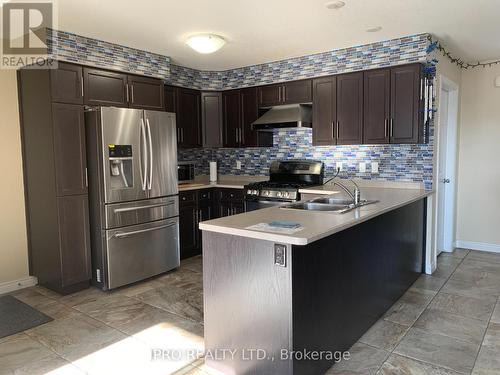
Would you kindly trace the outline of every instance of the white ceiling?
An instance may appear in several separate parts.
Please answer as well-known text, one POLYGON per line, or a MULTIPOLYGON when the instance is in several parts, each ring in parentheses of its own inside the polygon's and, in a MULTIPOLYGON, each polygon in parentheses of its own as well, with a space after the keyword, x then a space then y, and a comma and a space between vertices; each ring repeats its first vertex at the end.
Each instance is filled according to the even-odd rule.
POLYGON ((221 70, 277 60, 419 33, 430 32, 437 36, 453 52, 467 61, 500 59, 500 0, 345 0, 347 6, 336 11, 325 8, 326 0, 58 0, 58 29, 170 56, 176 64, 204 70, 221 70), (210 55, 200 55, 189 48, 185 43, 187 36, 202 32, 216 33, 226 38, 228 43, 219 51, 210 55), (364 30, 377 26, 384 27, 380 32, 369 33, 364 30))

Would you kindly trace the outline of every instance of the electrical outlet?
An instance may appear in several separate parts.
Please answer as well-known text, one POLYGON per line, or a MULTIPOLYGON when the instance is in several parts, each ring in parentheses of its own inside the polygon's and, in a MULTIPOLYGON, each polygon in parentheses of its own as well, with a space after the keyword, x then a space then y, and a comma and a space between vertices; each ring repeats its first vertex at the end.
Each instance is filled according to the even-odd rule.
POLYGON ((372 162, 371 165, 371 170, 372 174, 378 174, 379 172, 379 163, 377 162, 372 162))
POLYGON ((343 163, 341 162, 336 162, 336 168, 334 169, 341 171, 343 171, 343 163))
POLYGON ((361 173, 365 173, 366 171, 366 163, 364 162, 360 162, 359 165, 359 172, 361 173))
POLYGON ((236 161, 236 168, 237 170, 241 170, 241 161, 236 161))

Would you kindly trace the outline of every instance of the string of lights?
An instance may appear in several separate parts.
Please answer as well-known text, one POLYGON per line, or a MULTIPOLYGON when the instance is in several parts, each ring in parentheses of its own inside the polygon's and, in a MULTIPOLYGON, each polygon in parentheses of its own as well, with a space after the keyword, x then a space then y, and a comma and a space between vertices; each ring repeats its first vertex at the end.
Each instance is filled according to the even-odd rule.
POLYGON ((442 44, 438 41, 433 40, 431 35, 428 35, 428 39, 430 44, 427 49, 427 54, 437 50, 443 54, 443 56, 447 57, 450 61, 458 66, 462 69, 471 69, 479 67, 490 67, 494 65, 500 64, 500 60, 486 62, 482 62, 472 63, 465 62, 459 58, 455 57, 449 52, 445 48, 442 44))

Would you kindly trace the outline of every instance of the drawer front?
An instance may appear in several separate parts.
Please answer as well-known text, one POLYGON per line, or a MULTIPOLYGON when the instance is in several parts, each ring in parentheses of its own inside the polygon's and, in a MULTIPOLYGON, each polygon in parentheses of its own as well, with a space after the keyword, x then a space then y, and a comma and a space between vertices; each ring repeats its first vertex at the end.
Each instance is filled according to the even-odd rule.
POLYGON ((209 190, 207 189, 205 190, 199 190, 198 195, 199 202, 202 203, 211 202, 213 197, 213 190, 209 190))
POLYGON ((220 200, 225 201, 239 201, 243 200, 244 196, 244 192, 243 189, 221 189, 220 192, 220 200))
POLYGON ((141 280, 170 270, 179 267, 180 263, 179 234, 179 220, 177 216, 176 218, 123 228, 106 231, 107 248, 108 288, 111 289, 141 280))
POLYGON ((108 229, 150 222, 168 218, 178 216, 179 212, 179 202, 177 196, 171 196, 173 197, 153 199, 116 204, 111 204, 106 206, 106 228, 108 229))
POLYGON ((197 199, 197 194, 196 190, 191 190, 193 191, 188 191, 180 192, 179 194, 179 198, 180 204, 196 203, 197 199))

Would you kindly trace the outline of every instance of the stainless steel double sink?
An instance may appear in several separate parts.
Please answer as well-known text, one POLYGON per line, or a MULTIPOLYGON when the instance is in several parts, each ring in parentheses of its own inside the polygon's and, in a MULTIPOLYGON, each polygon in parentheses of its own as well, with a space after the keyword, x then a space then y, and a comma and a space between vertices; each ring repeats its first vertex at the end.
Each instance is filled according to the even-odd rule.
POLYGON ((341 213, 345 213, 357 208, 370 204, 378 202, 377 200, 361 200, 356 206, 351 199, 341 198, 333 196, 328 196, 326 197, 321 197, 312 199, 307 201, 294 203, 292 204, 281 206, 281 208, 286 209, 292 209, 314 211, 323 211, 341 213))

